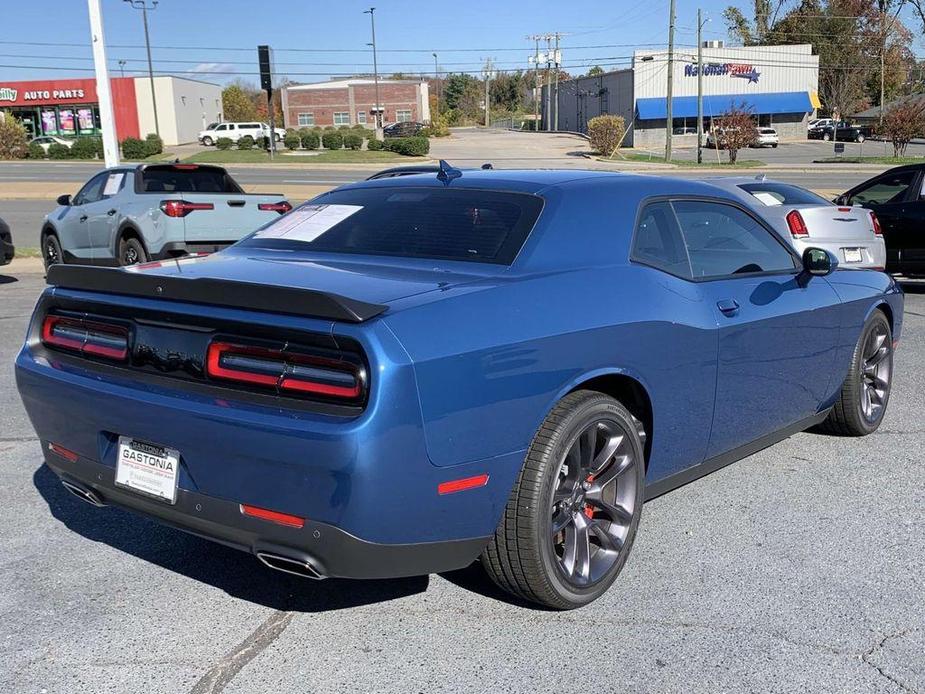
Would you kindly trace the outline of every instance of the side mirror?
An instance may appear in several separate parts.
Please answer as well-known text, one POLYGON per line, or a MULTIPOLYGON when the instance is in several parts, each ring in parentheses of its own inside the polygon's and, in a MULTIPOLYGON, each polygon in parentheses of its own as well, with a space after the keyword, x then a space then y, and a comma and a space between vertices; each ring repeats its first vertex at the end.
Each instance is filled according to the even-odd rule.
POLYGON ((57 200, 57 204, 60 206, 71 206, 71 196, 66 194, 58 197, 57 200))
POLYGON ((839 205, 846 205, 848 200, 847 195, 843 194, 835 198, 834 202, 839 205))
POLYGON ((832 273, 838 266, 838 259, 831 253, 823 249, 811 247, 804 250, 802 258, 804 273, 811 276, 826 276, 832 273))

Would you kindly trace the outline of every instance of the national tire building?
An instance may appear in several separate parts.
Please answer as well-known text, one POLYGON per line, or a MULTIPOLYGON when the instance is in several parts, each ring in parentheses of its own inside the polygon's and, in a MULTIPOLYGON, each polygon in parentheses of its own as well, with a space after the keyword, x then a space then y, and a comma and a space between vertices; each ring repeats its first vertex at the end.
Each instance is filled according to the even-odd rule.
MULTIPOLYGON (((781 140, 805 139, 808 120, 820 106, 818 95, 818 59, 809 44, 726 48, 719 42, 705 42, 702 51, 704 66, 702 81, 704 132, 709 131, 711 118, 729 111, 731 107, 744 107, 753 113, 759 125, 775 127, 781 140)), ((635 51, 631 68, 559 83, 558 130, 586 132, 588 120, 602 114, 621 115, 628 129, 623 145, 646 149, 665 145, 667 109, 667 53, 663 51, 635 51)), ((696 47, 677 49, 674 54, 672 107, 674 142, 680 145, 696 143, 697 95, 697 51, 696 47)))

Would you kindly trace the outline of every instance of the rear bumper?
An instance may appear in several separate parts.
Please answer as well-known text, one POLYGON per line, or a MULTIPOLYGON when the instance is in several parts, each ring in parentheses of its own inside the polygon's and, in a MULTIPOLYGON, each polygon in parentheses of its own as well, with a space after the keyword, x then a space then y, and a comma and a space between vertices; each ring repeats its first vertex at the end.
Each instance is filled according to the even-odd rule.
POLYGON ((233 240, 221 240, 199 243, 171 242, 164 244, 158 252, 152 254, 152 260, 163 260, 181 257, 195 253, 212 253, 221 251, 236 242, 233 240))
POLYGON ((139 513, 181 530, 255 555, 270 554, 289 558, 312 567, 323 577, 362 579, 382 579, 449 571, 465 567, 475 560, 488 542, 488 537, 459 540, 405 544, 384 544, 364 540, 330 524, 306 520, 302 528, 289 527, 244 515, 239 504, 179 488, 176 503, 172 505, 138 495, 114 485, 114 468, 81 458, 73 462, 59 458, 48 450, 47 442, 43 442, 47 464, 64 481, 90 491, 103 503, 139 513))

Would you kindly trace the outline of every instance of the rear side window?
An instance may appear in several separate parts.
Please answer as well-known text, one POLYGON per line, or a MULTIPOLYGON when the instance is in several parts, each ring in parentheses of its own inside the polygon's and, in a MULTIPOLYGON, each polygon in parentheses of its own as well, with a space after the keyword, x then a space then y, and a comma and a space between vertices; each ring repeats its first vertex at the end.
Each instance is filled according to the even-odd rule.
POLYGON ((672 201, 678 223, 685 239, 694 278, 717 277, 751 273, 792 271, 796 267, 794 258, 777 239, 775 235, 742 210, 728 204, 696 200, 672 201))
POLYGON ((831 205, 832 203, 817 195, 797 186, 785 184, 765 182, 739 184, 739 188, 747 192, 766 205, 801 205, 806 204, 821 205, 831 205))
POLYGON ((674 216, 671 206, 668 202, 659 202, 647 205, 643 210, 639 220, 634 238, 632 256, 632 260, 687 279, 691 279, 691 269, 684 242, 674 216))
POLYGON ((179 166, 152 166, 144 169, 141 174, 141 188, 142 192, 217 193, 243 193, 242 189, 238 185, 223 169, 208 167, 177 165, 179 166))
POLYGON ((916 175, 916 171, 906 171, 897 173, 884 175, 856 191, 849 200, 849 204, 860 204, 869 203, 882 204, 902 202, 906 198, 908 190, 912 185, 916 175))
POLYGON ((242 245, 276 247, 324 252, 437 259, 502 264, 510 264, 519 252, 542 210, 543 203, 540 197, 521 193, 444 188, 374 187, 332 192, 302 206, 264 227, 245 241, 242 245))

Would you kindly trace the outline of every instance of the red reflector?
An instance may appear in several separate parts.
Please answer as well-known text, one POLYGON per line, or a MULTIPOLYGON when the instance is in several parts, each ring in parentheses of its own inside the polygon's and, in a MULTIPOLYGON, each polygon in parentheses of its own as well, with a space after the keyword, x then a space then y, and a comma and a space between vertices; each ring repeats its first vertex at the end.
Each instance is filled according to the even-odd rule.
POLYGON ((851 212, 852 210, 852 208, 848 207, 839 207, 838 210, 840 212, 851 212))
POLYGON ((873 229, 875 235, 882 236, 882 229, 879 221, 876 215, 873 211, 869 211, 869 213, 873 229))
POLYGON ((50 442, 48 445, 48 449, 52 452, 72 463, 77 461, 79 457, 78 454, 60 445, 50 442))
POLYGON ((247 515, 290 527, 303 528, 305 518, 248 505, 240 504, 240 510, 242 514, 247 515))
POLYGON ((480 487, 487 485, 489 478, 489 474, 482 474, 480 475, 445 482, 438 484, 438 494, 443 495, 480 487))
POLYGON ((160 208, 168 217, 184 217, 192 211, 203 210, 214 210, 214 203, 193 203, 182 200, 165 200, 160 202, 160 208))
POLYGON ((198 165, 194 164, 176 164, 172 167, 177 170, 194 170, 198 169, 198 165))
POLYGON ((124 360, 128 354, 128 329, 122 326, 105 324, 53 315, 47 315, 43 322, 41 340, 46 346, 55 347, 80 353, 93 355, 115 360, 124 360))
POLYGON ((804 236, 808 236, 808 230, 800 213, 796 210, 793 210, 786 215, 786 220, 790 231, 793 237, 804 236))
POLYGON ((258 209, 262 211, 275 211, 280 214, 284 214, 288 212, 292 209, 292 205, 286 201, 276 203, 258 203, 258 209))

